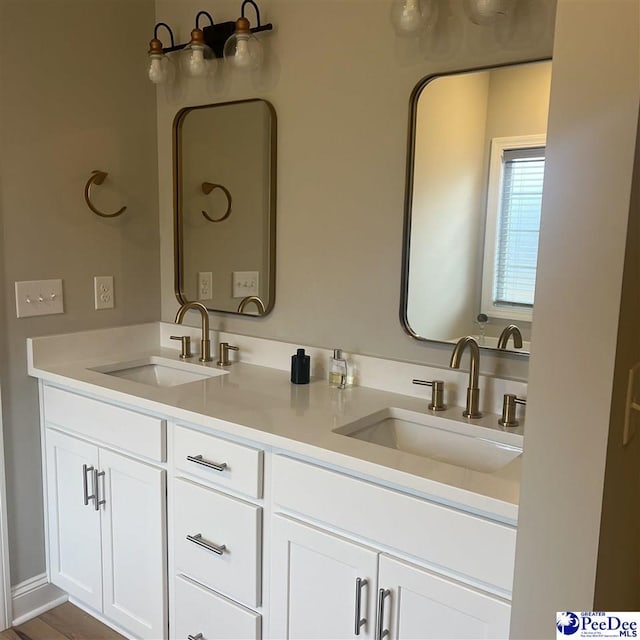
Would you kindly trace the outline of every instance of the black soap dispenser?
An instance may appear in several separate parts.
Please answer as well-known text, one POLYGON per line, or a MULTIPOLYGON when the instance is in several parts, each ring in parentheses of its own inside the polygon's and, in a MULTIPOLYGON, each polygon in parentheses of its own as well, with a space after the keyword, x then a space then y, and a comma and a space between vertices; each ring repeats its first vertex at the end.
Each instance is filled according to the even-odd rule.
POLYGON ((295 384, 308 384, 310 380, 310 356, 305 354, 305 350, 299 347, 296 354, 291 357, 291 382, 295 384))

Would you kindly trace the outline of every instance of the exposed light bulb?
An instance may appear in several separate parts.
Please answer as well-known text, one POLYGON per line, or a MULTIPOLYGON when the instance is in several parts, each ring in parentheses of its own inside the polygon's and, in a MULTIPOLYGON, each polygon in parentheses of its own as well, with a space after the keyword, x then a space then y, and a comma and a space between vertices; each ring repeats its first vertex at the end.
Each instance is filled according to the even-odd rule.
POLYGON ((244 68, 250 68, 253 63, 249 50, 248 37, 244 36, 239 36, 237 41, 236 52, 234 58, 234 63, 237 67, 244 68))
POLYGON ((400 30, 404 32, 413 32, 421 28, 423 21, 423 17, 420 9, 419 0, 406 0, 403 4, 399 16, 397 27, 400 30))
POLYGON ((256 69, 262 64, 263 58, 263 51, 262 46, 258 39, 251 33, 249 22, 246 18, 239 18, 236 22, 236 29, 233 35, 228 38, 224 46, 224 57, 234 68, 242 70, 251 70, 256 69))
POLYGON ((204 55, 204 51, 202 47, 198 46, 193 46, 188 56, 187 65, 187 73, 192 77, 201 77, 207 74, 207 67, 204 55))
POLYGON ((174 70, 173 63, 164 52, 161 41, 155 38, 150 41, 150 48, 148 52, 149 56, 149 61, 147 69, 147 74, 150 81, 156 85, 170 83, 174 76, 174 70))
POLYGON ((148 70, 148 76, 152 83, 157 84, 163 84, 167 79, 166 67, 163 63, 163 56, 155 55, 150 55, 150 62, 148 70))
POLYGON ((464 0, 464 9, 468 17, 474 24, 481 25, 489 25, 500 19, 506 17, 516 3, 516 0, 464 0))
POLYGON ((196 28, 191 33, 191 42, 182 50, 182 64, 184 72, 191 77, 197 78, 207 76, 211 68, 212 61, 214 57, 213 51, 205 43, 203 33, 200 29, 196 28))
POLYGON ((393 0, 391 11, 391 20, 398 35, 402 36, 413 35, 417 34, 435 20, 436 14, 436 6, 432 0, 393 0))

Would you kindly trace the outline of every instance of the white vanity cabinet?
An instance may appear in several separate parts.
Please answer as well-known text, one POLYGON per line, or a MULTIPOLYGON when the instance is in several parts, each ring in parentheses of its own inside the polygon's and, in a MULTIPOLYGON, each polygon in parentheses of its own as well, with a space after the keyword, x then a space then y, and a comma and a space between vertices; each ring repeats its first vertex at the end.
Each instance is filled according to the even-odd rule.
POLYGON ((378 554, 376 550, 282 515, 275 515, 272 520, 271 567, 271 602, 270 621, 273 638, 309 640, 341 640, 352 637, 373 638, 376 580, 378 565, 378 554), (356 620, 361 622, 356 635, 356 620))
POLYGON ((49 579, 71 595, 72 600, 130 637, 142 640, 323 640, 496 639, 508 637, 516 536, 515 511, 492 502, 491 491, 468 500, 455 482, 448 484, 442 474, 413 483, 415 477, 366 463, 347 453, 292 439, 285 426, 280 434, 273 423, 281 418, 287 427, 302 419, 301 432, 307 434, 331 419, 319 412, 310 423, 284 409, 289 396, 276 394, 274 419, 249 429, 239 399, 223 401, 225 419, 216 417, 215 387, 210 398, 198 385, 167 399, 143 394, 132 384, 130 393, 101 388, 94 382, 59 389, 60 376, 40 382, 49 579), (456 506, 442 501, 456 498, 456 506))
MULTIPOLYGON (((96 425, 103 427, 102 440, 113 440, 123 428, 130 430, 134 448, 139 448, 137 428, 148 429, 154 424, 157 428, 153 440, 148 442, 146 453, 154 456, 165 447, 157 441, 164 437, 162 421, 53 388, 44 387, 43 400, 48 539, 50 580, 77 600, 135 637, 154 639, 167 638, 166 601, 166 473, 162 468, 82 438, 87 432, 92 439, 96 425), (101 423, 105 415, 118 421, 113 428, 101 423)), ((117 444, 126 452, 126 438, 117 444)))
POLYGON ((510 617, 509 603, 480 590, 385 554, 380 555, 376 606, 378 631, 378 637, 386 636, 390 639, 452 640, 490 638, 508 638, 510 617), (388 636, 384 633, 385 629, 389 631, 388 636))
POLYGON ((325 640, 350 638, 433 639, 508 638, 511 582, 513 572, 515 529, 284 456, 273 456, 273 496, 277 513, 272 518, 270 613, 272 637, 293 639, 316 638, 325 640))
POLYGON ((262 506, 263 450, 180 425, 171 425, 172 476, 169 493, 171 524, 170 564, 172 571, 172 611, 170 629, 170 638, 196 638, 203 640, 260 639, 262 631, 262 616, 258 611, 262 598, 262 506))

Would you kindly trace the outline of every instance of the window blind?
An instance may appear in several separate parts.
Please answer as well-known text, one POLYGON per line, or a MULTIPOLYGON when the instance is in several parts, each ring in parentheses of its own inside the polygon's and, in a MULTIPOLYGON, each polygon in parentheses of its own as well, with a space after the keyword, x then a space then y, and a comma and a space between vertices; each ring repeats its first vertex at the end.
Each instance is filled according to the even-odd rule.
POLYGON ((535 148, 510 149, 503 151, 503 165, 500 208, 498 218, 494 292, 494 305, 533 307, 534 297, 545 157, 545 147, 535 148))

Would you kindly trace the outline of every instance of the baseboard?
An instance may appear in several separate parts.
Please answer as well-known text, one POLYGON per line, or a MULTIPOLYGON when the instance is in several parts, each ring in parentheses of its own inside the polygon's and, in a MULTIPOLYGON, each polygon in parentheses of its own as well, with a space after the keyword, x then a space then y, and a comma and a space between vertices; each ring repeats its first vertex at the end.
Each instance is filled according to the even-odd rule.
POLYGON ((17 626, 67 601, 69 596, 56 586, 48 582, 47 575, 43 573, 20 583, 11 588, 11 592, 13 613, 12 626, 17 626))

